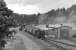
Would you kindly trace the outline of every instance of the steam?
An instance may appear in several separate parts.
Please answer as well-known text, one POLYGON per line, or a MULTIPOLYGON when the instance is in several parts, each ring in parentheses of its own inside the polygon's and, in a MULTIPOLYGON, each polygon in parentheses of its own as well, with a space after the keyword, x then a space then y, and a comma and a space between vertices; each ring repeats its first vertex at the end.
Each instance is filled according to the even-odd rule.
POLYGON ((54 22, 52 23, 57 24, 61 24, 73 27, 74 28, 76 28, 76 15, 71 15, 71 17, 70 15, 68 19, 67 16, 63 16, 54 18, 54 22))

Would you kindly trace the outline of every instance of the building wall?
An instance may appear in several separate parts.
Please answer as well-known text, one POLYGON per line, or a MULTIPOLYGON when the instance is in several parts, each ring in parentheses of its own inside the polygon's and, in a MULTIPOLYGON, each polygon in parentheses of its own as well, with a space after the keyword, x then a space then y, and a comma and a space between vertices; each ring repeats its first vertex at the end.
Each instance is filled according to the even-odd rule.
POLYGON ((70 31, 73 29, 71 27, 67 26, 65 27, 61 27, 60 30, 60 39, 69 39, 70 37, 70 31))

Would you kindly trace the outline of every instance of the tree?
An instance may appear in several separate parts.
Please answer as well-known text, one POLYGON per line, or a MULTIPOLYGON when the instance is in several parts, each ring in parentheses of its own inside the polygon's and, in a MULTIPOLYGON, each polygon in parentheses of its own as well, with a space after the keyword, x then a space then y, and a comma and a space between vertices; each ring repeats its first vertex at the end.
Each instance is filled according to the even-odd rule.
MULTIPOLYGON (((6 36, 7 38, 9 34, 12 34, 9 30, 10 27, 14 27, 15 23, 12 18, 11 20, 8 16, 8 18, 4 16, 3 16, 1 17, 0 18, 0 42, 2 43, 3 40, 6 36)), ((5 45, 5 44, 4 43, 4 45, 5 45)))
POLYGON ((49 14, 51 16, 56 16, 57 14, 55 10, 53 9, 46 14, 49 14))
POLYGON ((12 13, 13 15, 13 11, 12 11, 6 7, 6 6, 5 2, 0 2, 0 49, 2 46, 3 48, 6 43, 7 42, 3 40, 6 36, 7 38, 9 34, 11 34, 11 32, 9 30, 9 28, 14 26, 15 25, 15 21, 14 20, 11 16, 12 13), (2 44, 2 42, 3 42, 3 43, 2 44))

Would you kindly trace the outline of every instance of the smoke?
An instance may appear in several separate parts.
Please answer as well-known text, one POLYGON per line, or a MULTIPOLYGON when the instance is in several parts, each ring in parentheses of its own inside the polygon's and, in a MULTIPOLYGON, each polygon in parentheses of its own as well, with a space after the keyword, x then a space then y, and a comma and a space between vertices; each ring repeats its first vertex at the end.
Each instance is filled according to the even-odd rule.
POLYGON ((54 19, 53 23, 56 24, 61 24, 65 25, 70 26, 76 29, 76 15, 70 15, 67 19, 67 16, 62 16, 54 18, 54 19))
POLYGON ((57 17, 54 19, 54 23, 59 24, 57 23, 61 24, 59 23, 65 23, 67 21, 66 17, 57 17))

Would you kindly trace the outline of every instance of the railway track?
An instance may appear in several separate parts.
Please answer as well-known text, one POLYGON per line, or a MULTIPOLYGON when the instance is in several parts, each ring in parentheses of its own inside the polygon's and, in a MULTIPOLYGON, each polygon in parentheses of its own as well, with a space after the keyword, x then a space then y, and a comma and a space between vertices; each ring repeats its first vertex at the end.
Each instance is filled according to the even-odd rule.
POLYGON ((76 46, 74 45, 61 42, 53 40, 47 39, 43 40, 47 42, 50 44, 52 44, 61 50, 72 50, 74 48, 76 50, 76 46))
POLYGON ((47 39, 50 41, 51 41, 62 44, 73 47, 76 47, 76 45, 65 43, 53 40, 47 39))
POLYGON ((50 41, 46 39, 44 41, 55 47, 60 50, 68 50, 62 46, 61 46, 57 44, 52 41, 50 41))

